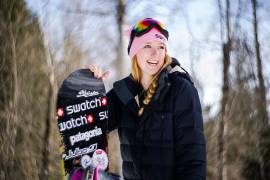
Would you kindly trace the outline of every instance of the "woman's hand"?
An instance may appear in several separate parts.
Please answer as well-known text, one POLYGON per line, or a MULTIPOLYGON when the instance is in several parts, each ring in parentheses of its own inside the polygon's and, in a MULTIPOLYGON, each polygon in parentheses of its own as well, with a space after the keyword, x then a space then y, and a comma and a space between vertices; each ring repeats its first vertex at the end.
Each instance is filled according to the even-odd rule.
POLYGON ((108 78, 109 74, 109 71, 104 71, 104 72, 99 68, 95 65, 89 65, 88 67, 90 71, 91 71, 95 74, 94 75, 95 78, 104 80, 108 78))

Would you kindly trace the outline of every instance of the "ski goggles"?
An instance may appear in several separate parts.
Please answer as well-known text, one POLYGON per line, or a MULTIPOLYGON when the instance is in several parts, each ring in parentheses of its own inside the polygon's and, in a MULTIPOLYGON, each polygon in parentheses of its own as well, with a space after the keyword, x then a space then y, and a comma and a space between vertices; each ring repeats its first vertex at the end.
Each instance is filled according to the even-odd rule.
POLYGON ((128 53, 129 53, 131 46, 132 43, 135 37, 139 37, 145 34, 151 30, 153 28, 157 28, 167 39, 169 38, 169 34, 167 29, 165 25, 159 21, 156 20, 151 18, 146 18, 138 22, 135 25, 132 29, 129 43, 128 48, 128 53))

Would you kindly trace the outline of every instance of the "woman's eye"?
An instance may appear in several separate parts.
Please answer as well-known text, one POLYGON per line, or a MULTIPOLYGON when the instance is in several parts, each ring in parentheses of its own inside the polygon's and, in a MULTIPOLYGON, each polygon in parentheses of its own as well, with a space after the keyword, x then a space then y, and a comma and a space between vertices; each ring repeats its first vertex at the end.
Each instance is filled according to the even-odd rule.
POLYGON ((159 49, 165 49, 165 47, 163 46, 159 46, 159 49))
POLYGON ((144 48, 151 48, 151 46, 149 45, 145 45, 144 48))

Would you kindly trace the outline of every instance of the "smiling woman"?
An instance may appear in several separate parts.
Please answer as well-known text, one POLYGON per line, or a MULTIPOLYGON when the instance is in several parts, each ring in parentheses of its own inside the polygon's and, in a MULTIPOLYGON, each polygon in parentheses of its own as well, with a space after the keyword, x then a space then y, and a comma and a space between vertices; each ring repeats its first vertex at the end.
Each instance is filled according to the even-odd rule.
MULTIPOLYGON (((147 18, 140 21, 125 32, 129 39, 128 54, 132 62, 132 73, 127 77, 114 83, 113 89, 107 93, 108 103, 108 130, 118 129, 122 159, 122 170, 124 179, 153 180, 170 180, 179 179, 190 180, 195 179, 200 180, 204 180, 206 176, 206 156, 201 107, 197 91, 189 75, 180 65, 177 60, 169 56, 167 48, 167 43, 169 35, 164 24, 152 18, 147 18)), ((97 78, 102 78, 104 74, 101 70, 96 67, 91 66, 90 70, 92 70, 97 78)))
MULTIPOLYGON (((152 76, 156 74, 160 69, 164 63, 165 55, 166 52, 164 44, 157 41, 150 41, 152 42, 147 42, 144 47, 139 50, 136 55, 138 63, 139 66, 142 71, 142 78, 144 78, 144 76, 152 76)), ((143 87, 146 89, 147 89, 147 87, 143 87)))

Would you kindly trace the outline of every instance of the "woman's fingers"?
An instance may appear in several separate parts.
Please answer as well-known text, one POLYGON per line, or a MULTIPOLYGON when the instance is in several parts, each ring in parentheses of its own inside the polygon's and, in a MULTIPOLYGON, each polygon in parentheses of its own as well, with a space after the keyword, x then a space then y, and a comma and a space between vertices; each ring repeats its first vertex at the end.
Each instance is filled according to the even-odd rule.
POLYGON ((99 78, 101 78, 97 75, 99 74, 98 71, 99 71, 97 67, 97 66, 91 64, 91 65, 88 66, 89 70, 93 72, 94 76, 94 77, 99 78))
POLYGON ((94 72, 94 65, 90 64, 89 66, 88 64, 88 69, 93 72, 94 72))
POLYGON ((102 77, 101 70, 100 69, 96 69, 95 73, 95 77, 99 79, 102 77))
POLYGON ((109 75, 109 71, 106 71, 104 72, 96 66, 91 64, 91 65, 88 66, 89 70, 93 72, 94 73, 94 77, 99 79, 102 78, 103 80, 107 79, 109 75))

